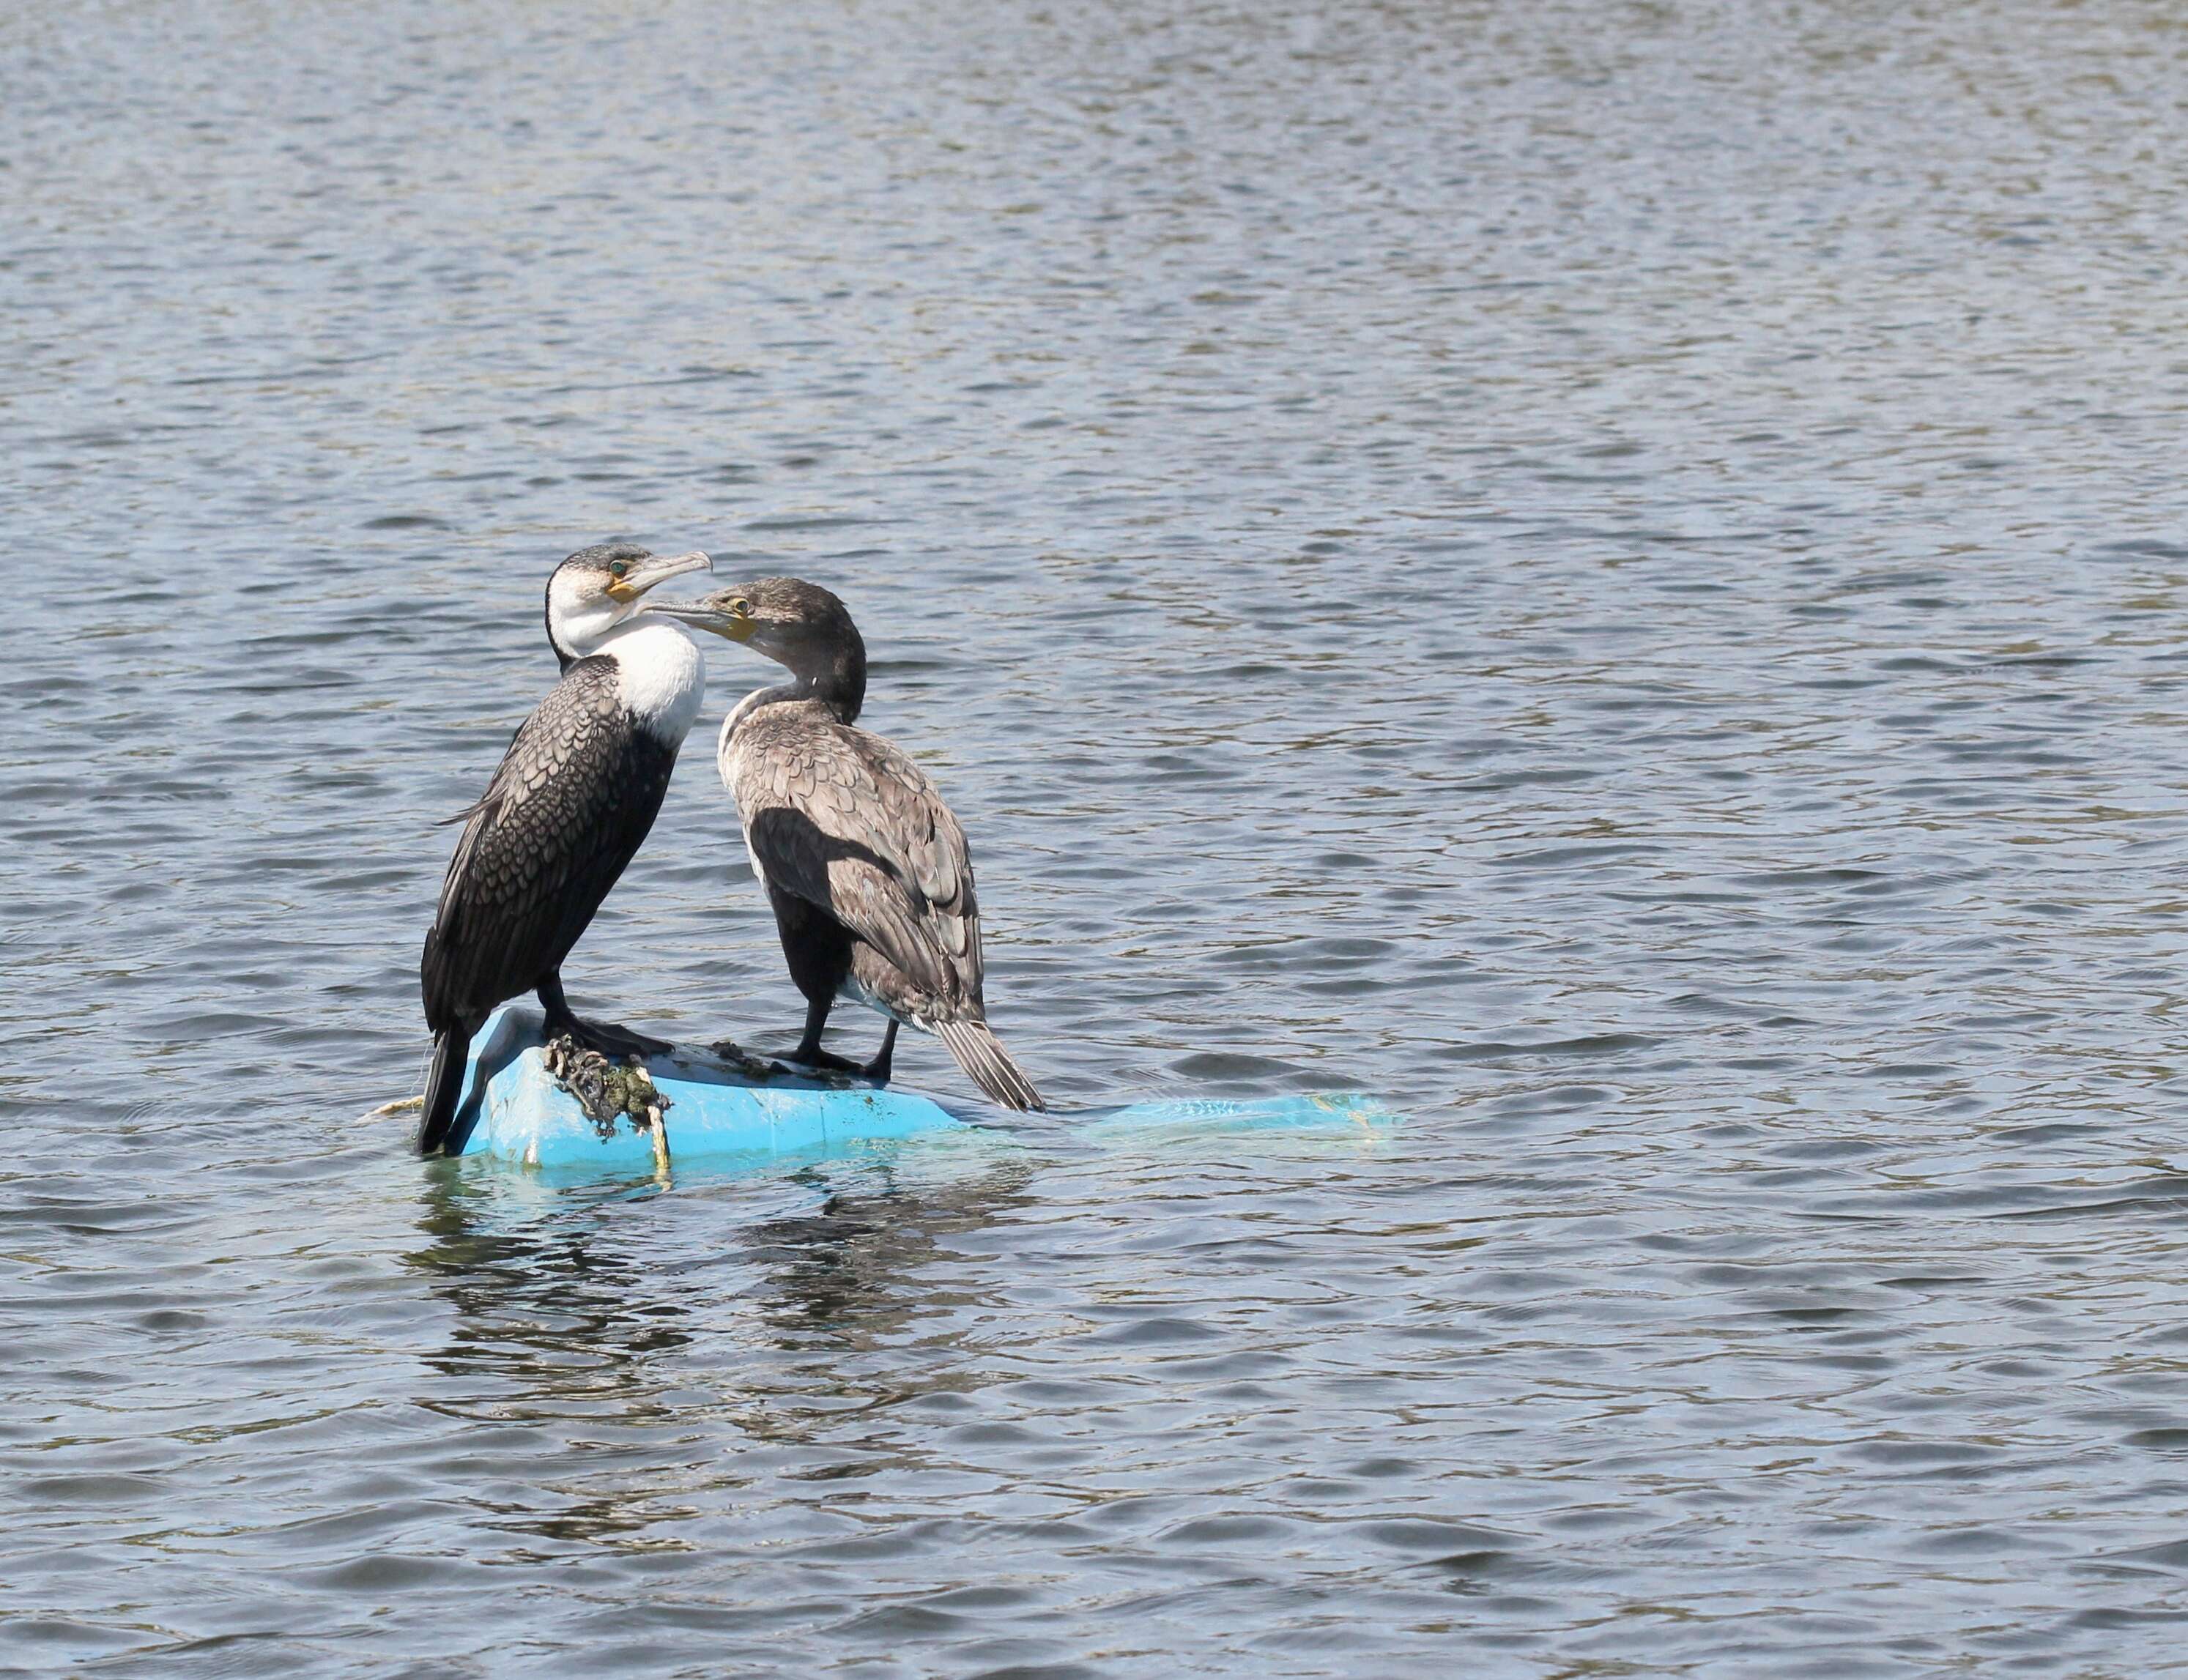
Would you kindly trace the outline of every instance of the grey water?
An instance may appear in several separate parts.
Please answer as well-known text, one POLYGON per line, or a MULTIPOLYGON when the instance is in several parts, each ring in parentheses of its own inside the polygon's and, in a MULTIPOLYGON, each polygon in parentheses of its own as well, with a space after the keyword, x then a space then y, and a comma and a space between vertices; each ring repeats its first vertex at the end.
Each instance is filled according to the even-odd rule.
MULTIPOLYGON (((2187 220, 2180 214, 2188 25, 2159 5, 1745 3, 626 3, 59 0, 0 10, 0 1672, 28 1676, 2144 1676, 2188 1668, 2188 915, 2187 220), (917 1141, 791 1173, 578 1188, 406 1153, 424 1055, 414 967, 459 810, 552 676, 539 592, 563 552, 614 534, 837 588, 877 656, 869 720, 927 763, 973 837, 998 1029, 1059 1104, 1361 1091, 1404 1115, 1382 1133, 917 1141)), ((718 646, 706 713, 651 839, 569 966, 573 998, 668 1036, 788 1044, 798 1012, 709 757, 713 720, 769 668, 718 646)), ((900 1084, 969 1102, 948 1058, 926 1040, 899 1051, 900 1084)))

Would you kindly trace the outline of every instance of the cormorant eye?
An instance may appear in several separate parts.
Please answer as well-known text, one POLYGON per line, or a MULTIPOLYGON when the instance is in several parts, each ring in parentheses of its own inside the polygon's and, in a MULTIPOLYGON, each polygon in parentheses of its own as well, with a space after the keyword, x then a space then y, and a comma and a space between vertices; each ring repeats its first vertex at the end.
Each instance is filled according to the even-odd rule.
POLYGON ((738 598, 731 602, 730 610, 733 614, 739 617, 748 617, 752 616, 752 608, 748 600, 743 598, 738 598))
POLYGON ((618 579, 623 578, 629 572, 629 563, 623 561, 618 560, 611 563, 609 569, 612 576, 618 579))

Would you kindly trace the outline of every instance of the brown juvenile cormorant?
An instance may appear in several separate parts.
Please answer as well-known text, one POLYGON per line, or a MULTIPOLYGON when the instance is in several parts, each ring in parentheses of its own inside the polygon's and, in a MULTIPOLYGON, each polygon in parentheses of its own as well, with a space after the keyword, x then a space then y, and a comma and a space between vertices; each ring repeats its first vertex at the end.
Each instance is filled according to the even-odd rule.
POLYGON ((863 640, 840 600, 828 590, 797 578, 768 578, 716 592, 693 604, 658 602, 654 609, 746 645, 788 668, 793 680, 751 693, 727 715, 719 738, 717 764, 739 809, 751 862, 773 905, 790 974, 809 1002, 804 1033, 792 1059, 817 1066, 854 1067, 821 1050, 821 1035, 835 996, 853 998, 883 1014, 889 1023, 878 1054, 859 1072, 886 1081, 899 1023, 935 1034, 974 1082, 995 1101, 1014 1109, 1044 1109, 1043 1100, 986 1024, 974 876, 963 831, 928 777, 908 756, 882 737, 854 727, 866 694, 866 658, 863 640))
POLYGON ((703 552, 659 558, 633 544, 604 544, 578 550, 556 567, 545 589, 545 626, 563 674, 519 730, 483 798, 450 821, 465 820, 422 953, 421 981, 426 1022, 436 1040, 417 1147, 429 1154, 444 1147, 462 1086, 469 1042, 494 1006, 530 990, 540 998, 550 1039, 569 1033, 584 1046, 614 1056, 663 1051, 669 1046, 613 1025, 581 1022, 571 1013, 558 977, 561 966, 654 823, 678 753, 703 700, 703 662, 686 631, 645 608, 646 591, 672 577, 712 567, 703 552))

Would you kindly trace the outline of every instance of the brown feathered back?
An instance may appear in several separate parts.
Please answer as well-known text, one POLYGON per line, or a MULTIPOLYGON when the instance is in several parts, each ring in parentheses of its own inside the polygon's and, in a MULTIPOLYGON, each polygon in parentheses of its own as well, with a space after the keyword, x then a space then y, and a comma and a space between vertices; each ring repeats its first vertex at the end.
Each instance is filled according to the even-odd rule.
POLYGON ((737 727, 734 792, 753 856, 770 886, 828 911, 883 958, 896 978, 883 975, 883 1001, 922 1023, 984 1019, 983 967, 974 877, 964 833, 929 779, 910 758, 884 739, 840 721, 818 701, 794 701, 761 707, 737 727))

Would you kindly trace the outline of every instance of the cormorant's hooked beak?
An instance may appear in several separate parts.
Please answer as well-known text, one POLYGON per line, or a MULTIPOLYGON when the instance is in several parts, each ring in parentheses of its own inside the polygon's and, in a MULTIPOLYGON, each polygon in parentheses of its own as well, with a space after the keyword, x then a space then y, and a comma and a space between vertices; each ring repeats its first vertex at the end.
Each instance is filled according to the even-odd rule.
POLYGON ((606 584, 606 593, 616 601, 627 604, 641 597, 650 589, 669 578, 693 572, 712 570, 712 559, 704 552, 694 551, 672 556, 654 556, 635 563, 621 577, 606 584))
POLYGON ((749 643, 758 626, 758 621, 747 613, 734 611, 718 596, 710 596, 694 602, 657 602, 651 605, 648 611, 675 618, 695 628, 704 629, 737 643, 749 643))

